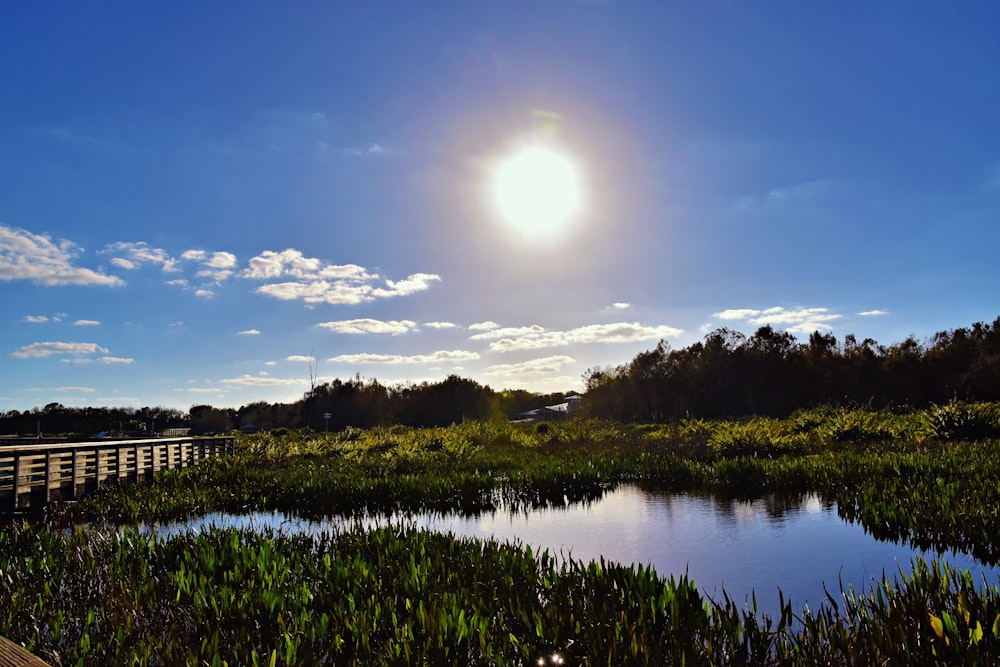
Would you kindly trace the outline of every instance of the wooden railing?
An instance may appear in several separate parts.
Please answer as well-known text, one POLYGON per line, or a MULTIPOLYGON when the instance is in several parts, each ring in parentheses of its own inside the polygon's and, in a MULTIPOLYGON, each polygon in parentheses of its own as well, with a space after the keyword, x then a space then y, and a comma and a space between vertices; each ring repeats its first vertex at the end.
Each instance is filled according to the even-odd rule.
POLYGON ((233 454, 236 440, 232 437, 184 437, 63 444, 0 446, 0 513, 39 508, 55 499, 75 499, 112 481, 150 479, 157 471, 192 466, 207 458, 233 454))

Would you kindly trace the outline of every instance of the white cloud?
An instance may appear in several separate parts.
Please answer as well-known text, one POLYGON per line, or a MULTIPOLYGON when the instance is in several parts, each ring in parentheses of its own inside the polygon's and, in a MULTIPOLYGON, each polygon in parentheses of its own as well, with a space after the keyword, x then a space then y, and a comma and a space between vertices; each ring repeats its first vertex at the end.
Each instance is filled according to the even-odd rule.
POLYGON ((383 321, 367 318, 325 322, 315 325, 319 327, 326 328, 336 333, 345 334, 354 334, 358 335, 374 333, 388 333, 394 335, 402 334, 416 329, 416 323, 408 320, 396 321, 383 321))
POLYGON ((213 298, 215 295, 214 291, 207 289, 201 288, 203 289, 197 289, 194 293, 196 297, 203 298, 213 298))
POLYGON ((54 391, 69 393, 92 393, 96 391, 94 388, 81 386, 62 386, 54 388, 54 391))
POLYGON ((623 310, 630 308, 632 304, 625 302, 616 302, 611 304, 610 309, 623 310))
POLYGON ((227 252, 215 252, 210 255, 203 251, 186 251, 181 258, 197 260, 203 268, 195 273, 195 277, 206 279, 219 283, 229 279, 234 273, 238 262, 236 256, 227 252))
POLYGON ((278 362, 274 361, 266 361, 263 363, 267 366, 276 366, 278 362))
POLYGON ((46 316, 40 316, 28 315, 23 318, 23 321, 31 323, 44 323, 49 321, 49 318, 46 316))
POLYGON ((238 378, 223 379, 218 382, 225 385, 249 387, 258 386, 280 386, 301 385, 308 384, 308 380, 293 378, 275 378, 264 375, 253 376, 246 374, 238 378))
POLYGON ((239 335, 246 335, 253 336, 260 335, 260 331, 256 329, 247 329, 249 330, 244 330, 239 332, 239 335))
POLYGON ((888 311, 877 309, 873 310, 865 311, 857 313, 860 316, 866 316, 864 317, 873 316, 880 316, 888 314, 888 311))
POLYGON ((98 326, 101 324, 99 321, 93 320, 81 319, 74 322, 73 323, 74 326, 98 326))
POLYGON ((456 324, 449 322, 425 322, 424 326, 435 329, 448 329, 455 328, 458 326, 456 324))
POLYGON ((753 316, 759 315, 762 311, 753 309, 727 309, 713 314, 712 317, 725 320, 743 320, 753 316))
POLYGON ((173 286, 179 286, 185 288, 189 286, 189 283, 187 279, 175 279, 173 280, 166 281, 166 284, 173 286))
POLYGON ((37 358, 55 355, 81 355, 101 353, 107 354, 108 350, 94 343, 54 342, 37 342, 20 348, 9 355, 14 358, 37 358))
POLYGON ((312 356, 294 355, 286 357, 286 361, 297 362, 312 362, 316 361, 316 357, 312 356))
POLYGON ((363 267, 355 265, 328 265, 324 267, 323 262, 317 258, 305 258, 299 250, 287 249, 279 252, 266 250, 249 261, 249 267, 239 274, 244 278, 260 280, 268 280, 284 277, 290 277, 314 280, 319 278, 322 270, 333 271, 336 275, 326 275, 321 277, 340 278, 353 278, 359 280, 370 280, 378 276, 368 276, 363 267))
POLYGON ((163 249, 152 247, 147 242, 118 242, 107 245, 99 253, 116 255, 110 260, 113 265, 126 269, 135 269, 142 265, 148 264, 158 266, 167 273, 179 271, 176 266, 177 260, 173 258, 163 249))
POLYGON ((327 361, 339 363, 356 364, 414 364, 467 361, 480 359, 480 355, 475 352, 459 350, 451 351, 438 351, 428 354, 406 356, 364 353, 358 354, 346 354, 331 358, 327 361))
POLYGON ((80 251, 79 247, 69 241, 63 240, 56 242, 46 235, 37 235, 22 229, 0 225, 0 280, 29 280, 45 286, 68 285, 88 285, 119 286, 125 284, 121 279, 88 269, 73 266, 73 260, 80 251))
POLYGON ((576 362, 572 357, 562 355, 540 358, 514 364, 499 364, 489 366, 485 372, 486 375, 495 376, 544 375, 559 372, 564 365, 576 362))
POLYGON ((745 321, 757 326, 773 325, 793 333, 810 333, 814 331, 833 329, 829 323, 842 317, 840 314, 831 313, 827 308, 799 308, 792 310, 787 310, 782 307, 773 307, 764 310, 750 309, 732 309, 714 313, 713 317, 725 320, 736 320, 745 321))
POLYGON ((105 364, 129 364, 133 363, 134 359, 132 358, 116 357, 108 356, 98 357, 97 362, 105 364))
POLYGON ((339 265, 326 263, 319 259, 305 257, 299 250, 288 249, 278 252, 268 250, 251 259, 247 268, 238 274, 245 279, 281 282, 269 282, 257 288, 256 293, 282 300, 301 300, 308 304, 326 303, 333 305, 353 305, 378 299, 409 295, 429 289, 431 283, 441 279, 438 275, 426 273, 416 273, 398 281, 385 279, 383 287, 376 287, 372 283, 380 278, 379 274, 369 272, 364 267, 354 264, 339 265))
POLYGON ((622 323, 590 325, 577 328, 566 333, 572 342, 589 343, 624 343, 658 339, 680 335, 684 330, 664 325, 656 326, 648 326, 637 323, 622 323))
POLYGON ((386 297, 405 296, 429 289, 431 281, 432 282, 441 280, 440 276, 433 274, 420 273, 411 275, 400 281, 385 280, 386 288, 378 288, 373 290, 372 294, 377 297, 386 297))
POLYGON ((257 293, 281 300, 301 300, 308 304, 323 303, 334 305, 354 305, 370 300, 371 286, 365 285, 349 284, 345 282, 330 283, 326 281, 315 281, 313 282, 291 282, 273 283, 260 286, 256 289, 257 293))
POLYGON ((649 326, 638 323, 619 323, 588 325, 565 331, 547 331, 540 327, 532 327, 507 330, 522 332, 512 335, 506 335, 490 344, 491 351, 504 352, 519 350, 534 350, 565 346, 575 343, 580 344, 605 343, 623 343, 655 340, 678 335, 684 331, 667 325, 649 326))
POLYGON ((501 338, 515 336, 535 336, 543 334, 546 330, 542 327, 537 325, 533 325, 529 327, 502 327, 489 329, 488 331, 470 336, 470 340, 495 340, 501 338))
POLYGON ((486 321, 484 322, 476 323, 469 325, 468 329, 474 331, 488 331, 501 327, 498 323, 490 321, 486 321))

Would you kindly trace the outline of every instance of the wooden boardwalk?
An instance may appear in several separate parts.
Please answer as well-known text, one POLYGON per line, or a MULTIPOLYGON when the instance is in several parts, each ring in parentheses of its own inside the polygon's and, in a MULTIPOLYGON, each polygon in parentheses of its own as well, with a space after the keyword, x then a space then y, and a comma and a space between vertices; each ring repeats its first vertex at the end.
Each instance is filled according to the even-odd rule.
POLYGON ((207 458, 232 454, 235 449, 235 439, 230 436, 220 437, 185 437, 91 442, 0 446, 0 514, 41 508, 54 499, 77 499, 83 494, 113 481, 149 479, 158 471, 192 466, 207 458))
POLYGON ((30 653, 17 644, 1 636, 0 637, 0 667, 48 667, 48 664, 36 656, 30 653))

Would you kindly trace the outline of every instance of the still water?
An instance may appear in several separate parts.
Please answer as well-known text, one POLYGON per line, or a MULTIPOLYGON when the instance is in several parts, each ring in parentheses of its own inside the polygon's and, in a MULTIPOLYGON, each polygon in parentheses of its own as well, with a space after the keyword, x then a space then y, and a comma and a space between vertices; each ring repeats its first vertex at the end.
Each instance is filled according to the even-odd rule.
MULTIPOLYGON (((817 609, 824 598, 824 583, 833 595, 850 585, 860 592, 884 574, 890 578, 901 570, 909 574, 913 555, 944 560, 956 567, 970 570, 978 582, 984 575, 991 586, 998 583, 1000 568, 988 567, 963 554, 918 551, 903 544, 877 541, 859 525, 838 518, 835 505, 822 503, 815 495, 786 501, 770 497, 747 502, 697 496, 650 492, 625 484, 594 502, 516 513, 498 511, 474 517, 426 514, 366 519, 364 526, 400 522, 461 537, 491 538, 544 548, 555 554, 586 561, 603 559, 623 563, 651 564, 661 576, 689 574, 706 594, 720 600, 723 587, 738 604, 744 602, 754 590, 760 610, 775 615, 779 607, 778 586, 796 610, 817 609)), ((317 523, 274 512, 245 515, 213 514, 189 523, 157 527, 160 536, 187 530, 203 530, 207 525, 266 528, 288 533, 317 533, 353 523, 340 517, 317 523)))

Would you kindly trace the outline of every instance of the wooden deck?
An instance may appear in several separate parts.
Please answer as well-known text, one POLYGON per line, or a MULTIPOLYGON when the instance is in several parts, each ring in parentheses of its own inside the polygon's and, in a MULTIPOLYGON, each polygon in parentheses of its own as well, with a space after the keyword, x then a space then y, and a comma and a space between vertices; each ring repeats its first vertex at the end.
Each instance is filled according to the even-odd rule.
POLYGON ((0 637, 0 667, 48 667, 48 664, 36 656, 30 653, 17 644, 1 636, 0 637))
POLYGON ((110 482, 125 479, 138 480, 151 478, 157 471, 193 466, 207 458, 232 454, 235 449, 235 438, 227 437, 187 437, 72 443, 0 446, 0 514, 41 508, 54 499, 77 499, 83 494, 110 482))

